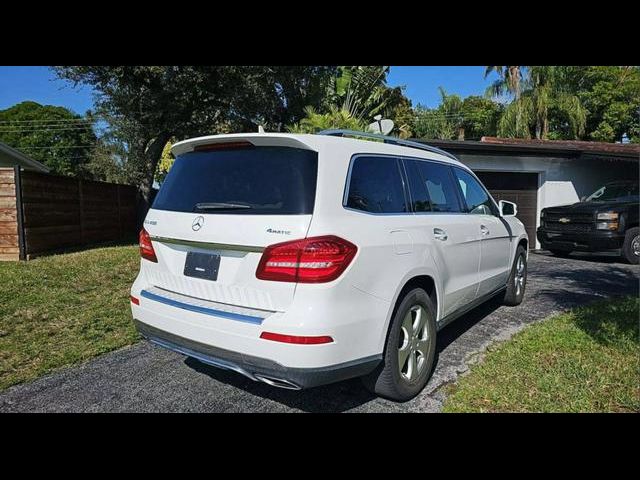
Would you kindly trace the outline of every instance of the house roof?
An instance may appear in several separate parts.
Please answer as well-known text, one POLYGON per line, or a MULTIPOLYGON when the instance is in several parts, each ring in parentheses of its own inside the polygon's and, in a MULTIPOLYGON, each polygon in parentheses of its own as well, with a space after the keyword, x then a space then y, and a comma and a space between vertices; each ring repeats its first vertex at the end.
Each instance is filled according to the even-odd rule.
POLYGON ((640 144, 624 144, 616 143, 562 140, 512 139, 513 138, 482 137, 481 141, 437 140, 414 140, 422 143, 426 143, 456 153, 470 153, 515 154, 522 155, 576 158, 599 158, 611 160, 634 161, 640 161, 640 144))
POLYGON ((48 173, 50 169, 43 164, 29 157, 20 151, 1 142, 0 143, 0 161, 4 160, 11 165, 19 165, 26 169, 48 173))

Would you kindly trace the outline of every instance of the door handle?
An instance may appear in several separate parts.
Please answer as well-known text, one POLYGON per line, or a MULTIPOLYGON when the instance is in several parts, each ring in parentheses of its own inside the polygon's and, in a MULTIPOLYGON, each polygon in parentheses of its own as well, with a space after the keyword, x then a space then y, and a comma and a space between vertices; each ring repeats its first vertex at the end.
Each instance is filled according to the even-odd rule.
POLYGON ((481 233, 484 237, 485 236, 489 235, 490 231, 489 230, 485 225, 481 225, 480 227, 481 233))
POLYGON ((448 239, 448 235, 447 235, 446 231, 443 230, 439 228, 434 228, 433 231, 434 237, 436 240, 445 241, 448 239))

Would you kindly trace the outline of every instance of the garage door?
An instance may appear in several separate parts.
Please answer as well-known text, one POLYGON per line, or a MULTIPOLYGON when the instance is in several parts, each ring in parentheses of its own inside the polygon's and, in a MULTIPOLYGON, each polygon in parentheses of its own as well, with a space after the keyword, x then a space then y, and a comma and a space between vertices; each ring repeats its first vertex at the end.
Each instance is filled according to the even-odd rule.
POLYGON ((510 201, 516 203, 518 208, 517 218, 521 220, 525 227, 530 240, 530 248, 535 247, 537 211, 537 203, 538 173, 487 172, 479 170, 476 174, 490 192, 496 201, 503 200, 510 201))

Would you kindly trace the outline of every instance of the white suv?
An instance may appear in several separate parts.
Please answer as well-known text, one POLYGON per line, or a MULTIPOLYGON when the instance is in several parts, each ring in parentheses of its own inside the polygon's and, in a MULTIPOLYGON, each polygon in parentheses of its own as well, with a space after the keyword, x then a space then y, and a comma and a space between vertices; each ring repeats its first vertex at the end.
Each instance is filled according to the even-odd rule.
POLYGON ((138 329, 149 341, 215 366, 236 371, 252 379, 283 388, 305 388, 359 376, 377 394, 395 400, 408 400, 423 389, 433 368, 437 330, 488 298, 501 295, 507 305, 521 303, 526 283, 528 238, 513 203, 501 201, 499 207, 474 174, 448 153, 426 145, 355 132, 333 131, 320 135, 263 133, 208 136, 179 142, 171 150, 177 158, 146 217, 140 236, 141 268, 131 290, 132 315, 138 329), (378 141, 344 138, 374 136, 378 141))

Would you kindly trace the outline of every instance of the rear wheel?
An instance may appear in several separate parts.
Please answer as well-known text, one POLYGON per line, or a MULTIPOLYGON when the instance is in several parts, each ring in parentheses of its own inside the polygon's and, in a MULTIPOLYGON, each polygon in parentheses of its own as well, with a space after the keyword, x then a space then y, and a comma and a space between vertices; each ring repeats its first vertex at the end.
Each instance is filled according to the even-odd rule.
POLYGON ((514 306, 518 305, 523 301, 526 286, 527 276, 527 264, 526 251, 523 246, 519 246, 517 249, 514 261, 509 278, 503 302, 505 305, 514 306))
POLYGON ((382 397, 397 401, 406 401, 417 395, 425 386, 429 378, 434 363, 436 340, 435 309, 430 298, 423 289, 415 288, 407 293, 401 301, 392 318, 388 335, 382 364, 373 372, 362 379, 365 386, 374 393, 382 397))
POLYGON ((554 255, 560 257, 568 257, 572 251, 570 250, 565 250, 553 249, 548 250, 554 255))
POLYGON ((638 264, 640 257, 640 231, 638 227, 634 227, 627 230, 625 235, 625 239, 623 244, 622 253, 626 261, 632 264, 638 264))

